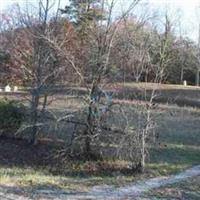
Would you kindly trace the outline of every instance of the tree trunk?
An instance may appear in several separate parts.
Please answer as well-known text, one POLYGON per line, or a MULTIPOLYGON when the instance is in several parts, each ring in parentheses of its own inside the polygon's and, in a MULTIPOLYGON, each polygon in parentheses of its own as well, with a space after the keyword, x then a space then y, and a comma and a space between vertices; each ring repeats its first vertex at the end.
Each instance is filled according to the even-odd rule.
POLYGON ((89 158, 91 154, 91 133, 93 128, 92 117, 92 104, 91 102, 88 108, 88 112, 87 123, 87 127, 85 131, 85 152, 84 152, 86 157, 89 158))
POLYGON ((135 78, 136 83, 139 83, 139 78, 141 77, 137 76, 135 78))
POLYGON ((92 153, 91 150, 91 138, 89 134, 87 133, 85 140, 85 154, 86 158, 90 159, 92 153))
POLYGON ((47 105, 48 95, 46 94, 45 93, 44 97, 42 109, 42 113, 44 113, 45 110, 47 105))
POLYGON ((180 80, 180 84, 183 84, 183 80, 184 70, 182 65, 181 67, 181 71, 180 80))
POLYGON ((197 68, 196 75, 196 86, 199 86, 199 72, 200 70, 198 69, 197 68))
POLYGON ((143 174, 145 167, 145 132, 143 129, 142 134, 142 142, 141 157, 141 169, 140 169, 143 174))
POLYGON ((32 94, 31 109, 31 131, 30 131, 31 133, 29 142, 31 143, 29 144, 35 144, 37 143, 36 136, 38 129, 37 125, 38 119, 38 109, 39 99, 39 95, 35 94, 32 94))

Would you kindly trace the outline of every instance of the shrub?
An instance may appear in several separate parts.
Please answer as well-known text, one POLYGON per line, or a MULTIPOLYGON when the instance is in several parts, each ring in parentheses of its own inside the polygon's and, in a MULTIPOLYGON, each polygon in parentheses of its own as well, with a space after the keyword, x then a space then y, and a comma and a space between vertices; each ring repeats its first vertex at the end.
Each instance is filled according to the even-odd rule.
POLYGON ((14 133, 20 126, 24 118, 24 109, 23 105, 18 103, 15 101, 0 100, 0 132, 4 134, 5 133, 14 133))

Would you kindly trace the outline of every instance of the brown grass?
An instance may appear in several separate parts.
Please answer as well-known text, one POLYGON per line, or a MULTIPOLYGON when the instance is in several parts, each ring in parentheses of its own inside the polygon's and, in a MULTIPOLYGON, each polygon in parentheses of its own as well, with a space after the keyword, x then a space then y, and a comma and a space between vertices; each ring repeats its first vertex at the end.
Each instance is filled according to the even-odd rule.
MULTIPOLYGON (((193 87, 189 87, 183 88, 183 86, 162 85, 160 90, 163 97, 163 104, 158 104, 158 105, 154 112, 158 125, 157 132, 159 135, 159 144, 155 145, 151 150, 150 159, 150 164, 147 165, 147 176, 151 176, 166 175, 177 172, 196 164, 200 163, 200 133, 199 135, 200 125, 199 120, 200 116, 200 112, 198 108, 194 108, 198 105, 199 94, 200 96, 199 88, 193 87), (182 105, 189 105, 187 99, 191 102, 191 107, 180 107, 174 104, 183 101, 182 105), (169 97, 173 97, 171 101, 168 101, 169 97), (164 103, 166 100, 169 104, 164 103)), ((112 184, 116 176, 125 176, 120 173, 122 172, 127 173, 128 167, 127 162, 115 160, 88 162, 77 160, 73 161, 67 160, 65 164, 56 159, 50 159, 51 152, 60 147, 66 140, 66 134, 70 130, 64 127, 60 132, 56 132, 52 137, 52 133, 42 133, 41 136, 48 136, 50 139, 41 139, 36 147, 30 147, 24 143, 12 141, 7 143, 3 140, 1 140, 0 149, 0 167, 2 167, 6 170, 7 166, 13 165, 19 168, 23 168, 21 164, 25 164, 25 166, 37 169, 43 168, 47 169, 47 173, 51 175, 59 174, 63 174, 67 177, 71 175, 76 175, 97 177, 101 177, 101 183, 106 182, 107 177, 112 177, 112 184)), ((117 92, 116 97, 119 99, 113 99, 126 107, 132 117, 134 123, 134 117, 130 108, 136 104, 138 104, 138 100, 135 97, 135 92, 141 91, 142 85, 140 84, 135 85, 128 84, 113 89, 117 92)), ((65 110, 78 110, 83 109, 85 105, 81 101, 64 94, 57 94, 50 108, 59 112, 65 110)), ((135 174, 126 177, 129 181, 134 179, 135 174)), ((15 99, 21 100, 24 97, 14 96, 15 99)), ((155 85, 149 85, 149 90, 155 85)), ((145 100, 140 103, 145 104, 145 100)), ((10 177, 12 180, 12 172, 10 177)), ((49 178, 53 181, 53 177, 49 178)), ((109 90, 113 88, 108 88, 109 90)))

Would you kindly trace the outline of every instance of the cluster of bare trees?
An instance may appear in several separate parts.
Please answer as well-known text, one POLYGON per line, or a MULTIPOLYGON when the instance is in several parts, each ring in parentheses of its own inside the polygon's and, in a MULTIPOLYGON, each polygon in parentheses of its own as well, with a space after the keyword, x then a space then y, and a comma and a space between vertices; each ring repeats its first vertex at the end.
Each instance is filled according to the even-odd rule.
MULTIPOLYGON (((174 29, 174 23, 167 14, 162 20, 163 28, 157 28, 156 19, 151 22, 151 17, 139 19, 130 12, 122 14, 123 20, 118 16, 113 16, 114 11, 112 14, 109 31, 115 31, 115 37, 112 42, 109 67, 110 72, 106 78, 111 82, 114 74, 116 81, 150 81, 154 78, 153 71, 149 77, 149 62, 156 62, 160 51, 159 44, 161 40, 166 44, 164 48, 169 58, 165 68, 166 77, 164 82, 182 84, 183 80, 187 80, 190 84, 195 84, 195 78, 198 79, 197 73, 199 62, 199 47, 189 39, 176 35, 174 29), (146 71, 148 67, 148 73, 146 71)), ((72 61, 82 70, 82 79, 92 82, 92 74, 96 72, 93 63, 87 60, 93 56, 92 51, 94 47, 92 43, 94 40, 98 41, 98 37, 101 37, 98 32, 104 33, 106 27, 105 23, 109 19, 105 19, 105 15, 109 15, 108 7, 113 3, 109 3, 104 6, 103 12, 99 1, 92 1, 88 3, 85 1, 70 1, 72 4, 64 9, 59 9, 50 21, 46 20, 53 26, 56 26, 59 32, 56 36, 65 34, 67 28, 68 34, 68 39, 71 43, 68 47, 72 51, 76 52, 76 59, 72 61), (62 27, 65 23, 65 28, 62 27)), ((2 14, 0 23, 1 35, 1 59, 2 71, 8 75, 3 78, 9 77, 14 82, 22 84, 30 84, 30 77, 25 74, 20 73, 15 69, 25 65, 24 61, 25 56, 20 51, 26 49, 26 54, 31 52, 31 45, 29 42, 32 36, 26 28, 32 26, 39 19, 34 19, 35 13, 31 17, 24 13, 22 14, 20 8, 16 7, 12 10, 12 14, 2 14), (12 48, 15 42, 16 48, 12 48)), ((74 83, 79 82, 79 76, 72 78, 74 71, 70 69, 67 79, 71 79, 74 83)), ((52 8, 47 12, 52 15, 52 8)), ((113 7, 118 3, 115 0, 113 7)), ((160 21, 161 16, 157 17, 160 21)), ((50 4, 55 3, 53 0, 50 4)))
MULTIPOLYGON (((114 157, 131 160, 133 169, 144 170, 149 144, 154 141, 155 133, 155 123, 152 112, 155 106, 153 101, 156 96, 158 84, 164 81, 174 69, 170 68, 174 61, 174 51, 181 55, 181 63, 187 63, 183 58, 185 53, 185 44, 189 49, 190 43, 182 39, 177 41, 171 31, 167 16, 164 29, 161 33, 146 20, 133 17, 132 13, 140 0, 132 0, 127 10, 117 17, 113 15, 115 8, 116 0, 71 1, 71 5, 62 10, 58 8, 54 15, 51 11, 53 3, 49 0, 39 1, 38 12, 32 14, 16 10, 18 18, 9 18, 10 22, 6 24, 2 18, 2 26, 0 42, 3 44, 0 53, 0 59, 14 67, 11 73, 21 81, 23 85, 29 86, 30 104, 29 120, 18 132, 28 129, 31 143, 37 143, 37 135, 41 128, 48 123, 47 116, 54 116, 52 111, 48 110, 49 96, 53 96, 57 85, 64 85, 67 89, 73 85, 85 87, 85 97, 76 96, 84 103, 84 107, 79 114, 70 112, 62 118, 56 118, 57 122, 65 121, 74 125, 71 140, 64 151, 72 154, 74 145, 88 159, 93 158, 94 154, 102 155, 105 150, 114 151, 114 157), (126 103, 117 103, 108 89, 108 84, 113 86, 116 81, 127 81, 146 82, 151 81, 155 84, 148 99, 145 84, 138 89, 146 102, 126 103)), ((184 73, 187 68, 180 67, 180 81, 184 80, 184 73)))

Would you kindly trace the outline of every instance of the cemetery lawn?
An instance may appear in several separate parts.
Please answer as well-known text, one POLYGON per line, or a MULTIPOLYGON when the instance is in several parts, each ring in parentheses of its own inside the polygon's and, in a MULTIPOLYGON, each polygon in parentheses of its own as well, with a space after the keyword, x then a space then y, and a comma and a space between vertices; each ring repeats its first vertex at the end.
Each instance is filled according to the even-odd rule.
POLYGON ((92 186, 96 185, 109 184, 119 186, 138 180, 151 177, 173 174, 195 165, 200 164, 200 125, 199 121, 200 117, 200 113, 199 109, 188 107, 179 107, 175 105, 160 104, 155 111, 158 123, 159 143, 153 147, 150 147, 150 153, 149 160, 146 171, 143 175, 130 173, 127 169, 127 162, 117 160, 113 161, 109 160, 103 161, 86 162, 79 160, 60 160, 55 156, 55 152, 59 151, 61 147, 50 142, 44 142, 34 146, 29 146, 24 140, 14 140, 1 137, 0 140, 0 185, 17 185, 23 187, 49 187, 62 188, 82 191, 86 191, 92 186))
MULTIPOLYGON (((86 190, 93 185, 109 184, 116 185, 123 185, 136 180, 151 177, 167 175, 176 173, 192 166, 200 164, 200 109, 194 107, 199 107, 199 88, 187 86, 187 87, 172 85, 161 85, 163 104, 160 104, 154 112, 157 119, 157 123, 158 127, 156 131, 159 135, 159 143, 150 148, 150 154, 148 157, 148 162, 146 171, 144 175, 130 173, 127 169, 127 161, 111 160, 91 162, 86 162, 79 160, 60 160, 55 157, 55 152, 59 151, 61 147, 58 145, 52 145, 52 142, 44 142, 34 146, 29 146, 24 140, 14 140, 0 137, 0 185, 13 185, 37 187, 60 187, 68 189, 86 190), (163 103, 172 98, 170 104, 163 103), (178 93, 178 103, 172 100, 176 99, 178 93), (175 103, 179 105, 178 107, 175 103)), ((63 99, 64 95, 62 95, 54 103, 54 107, 62 109, 66 103, 63 99)), ((134 92, 136 88, 143 86, 138 84, 126 83, 123 87, 131 88, 131 91, 134 92)), ((82 106, 79 102, 71 101, 70 105, 68 100, 69 108, 76 108, 82 106)), ((19 100, 20 95, 13 95, 9 93, 6 98, 19 100)), ((153 85, 148 84, 148 88, 150 91, 153 85)), ((117 96, 121 98, 120 91, 117 96)), ((130 104, 132 99, 130 96, 130 104)), ((127 97, 132 93, 130 92, 127 97)), ((2 95, 0 98, 4 98, 2 95)))

